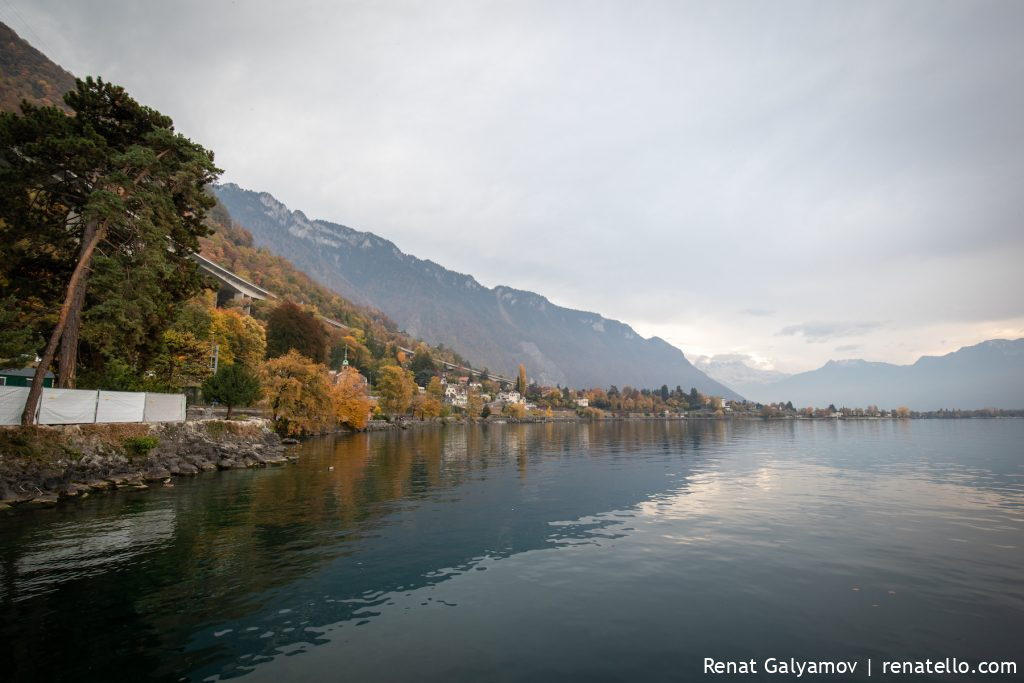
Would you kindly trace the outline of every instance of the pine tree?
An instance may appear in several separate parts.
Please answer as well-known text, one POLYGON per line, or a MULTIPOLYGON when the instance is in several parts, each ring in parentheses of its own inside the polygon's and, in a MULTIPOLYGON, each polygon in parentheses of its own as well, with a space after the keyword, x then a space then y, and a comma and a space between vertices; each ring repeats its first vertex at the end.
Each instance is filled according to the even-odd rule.
MULTIPOLYGON (((24 291, 51 310, 60 302, 56 320, 43 316, 49 332, 22 417, 22 424, 33 424, 45 376, 63 340, 60 374, 62 383, 73 377, 90 269, 101 243, 107 259, 120 261, 122 273, 130 265, 154 288, 176 295, 198 291, 201 281, 187 255, 198 248, 198 237, 207 233, 202 220, 214 201, 203 189, 220 174, 209 151, 174 132, 171 119, 135 101, 120 87, 88 78, 64 97, 73 117, 54 107, 23 105, 20 114, 0 112, 0 224, 4 277, 20 302, 24 291)), ((130 339, 157 347, 150 328, 147 339, 130 339)), ((135 317, 129 312, 120 317, 129 323, 135 317)), ((166 328, 172 316, 164 310, 166 328)))
POLYGON ((233 407, 238 406, 247 406, 258 400, 261 392, 261 387, 258 377, 240 363, 221 365, 216 373, 205 381, 202 387, 202 393, 205 401, 223 403, 227 408, 226 418, 230 420, 233 407))

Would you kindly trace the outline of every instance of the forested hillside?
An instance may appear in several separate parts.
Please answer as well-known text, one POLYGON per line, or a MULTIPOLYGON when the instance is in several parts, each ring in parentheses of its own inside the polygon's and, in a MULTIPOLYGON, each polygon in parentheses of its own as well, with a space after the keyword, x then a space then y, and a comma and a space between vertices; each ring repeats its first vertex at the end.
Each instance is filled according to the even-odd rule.
MULTIPOLYGON (((313 307, 324 316, 350 326, 352 330, 342 331, 331 328, 330 364, 337 365, 347 347, 350 362, 372 376, 382 359, 402 358, 400 348, 414 349, 422 343, 399 330, 396 324, 381 312, 369 307, 355 304, 316 282, 285 258, 255 246, 251 233, 234 220, 219 200, 209 214, 208 223, 212 233, 200 240, 203 255, 241 276, 279 296, 313 307)), ((460 365, 469 365, 468 361, 451 349, 435 348, 430 351, 433 358, 460 365)), ((257 302, 253 310, 255 317, 264 318, 274 303, 257 302)))
POLYGON ((378 307, 410 333, 432 342, 455 347, 491 369, 511 375, 520 362, 526 363, 531 378, 541 384, 586 387, 617 385, 655 387, 664 384, 696 388, 703 393, 737 400, 740 396, 691 365, 680 350, 658 338, 645 339, 628 325, 591 312, 562 308, 539 294, 501 286, 488 289, 469 276, 402 252, 395 244, 376 235, 322 220, 310 220, 300 211, 292 211, 269 194, 245 190, 233 184, 216 185, 215 192, 240 223, 253 232, 258 245, 288 256, 303 270, 348 298, 378 307))
POLYGON ((74 87, 74 76, 50 60, 45 55, 25 41, 7 25, 0 23, 0 111, 16 111, 23 99, 37 105, 54 105, 68 110, 62 99, 63 94, 74 87))

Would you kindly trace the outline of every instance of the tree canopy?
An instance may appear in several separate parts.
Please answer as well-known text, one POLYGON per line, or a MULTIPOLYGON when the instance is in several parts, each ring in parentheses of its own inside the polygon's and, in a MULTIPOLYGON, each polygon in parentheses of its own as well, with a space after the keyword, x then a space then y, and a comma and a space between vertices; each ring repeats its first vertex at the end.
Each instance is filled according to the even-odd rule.
POLYGON ((382 368, 379 374, 377 385, 381 408, 390 414, 398 415, 405 412, 410 406, 413 395, 417 392, 412 373, 396 365, 390 365, 382 368))
POLYGON ((207 379, 202 386, 203 400, 224 404, 227 408, 227 419, 231 418, 232 409, 237 406, 248 406, 260 398, 261 388, 259 379, 256 375, 241 363, 221 365, 216 373, 207 379))
POLYGON ((317 318, 315 314, 290 301, 284 301, 271 312, 267 321, 266 344, 266 352, 269 359, 282 356, 293 350, 317 363, 323 363, 327 361, 326 335, 323 325, 317 318))
POLYGON ((61 385, 74 384, 80 336, 92 371, 100 376, 103 366, 115 360, 141 374, 160 347, 162 332, 171 324, 177 305, 201 289, 203 282, 187 253, 199 249, 198 237, 205 234, 204 216, 214 200, 203 189, 219 175, 211 152, 174 131, 172 119, 135 101, 120 87, 92 78, 78 81, 64 101, 74 114, 68 117, 61 109, 23 104, 20 113, 0 112, 0 278, 6 291, 17 299, 21 323, 49 341, 36 351, 42 357, 22 422, 31 423, 45 372, 55 360, 58 344, 62 344, 57 370, 61 385))

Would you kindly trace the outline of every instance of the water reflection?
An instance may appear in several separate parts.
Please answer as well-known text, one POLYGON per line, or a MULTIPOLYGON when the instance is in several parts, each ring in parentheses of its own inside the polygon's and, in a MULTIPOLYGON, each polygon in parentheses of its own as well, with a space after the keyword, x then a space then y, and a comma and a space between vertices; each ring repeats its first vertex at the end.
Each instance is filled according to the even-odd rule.
MULTIPOLYGON (((355 629, 392 629, 422 608, 428 621, 487 617, 482 605, 504 612, 528 611, 537 585, 564 585, 557 603, 574 593, 577 579, 643 600, 638 580, 679 584, 678 565, 707 578, 687 578, 693 590, 721 592, 721 580, 762 582, 757 566, 842 582, 882 580, 904 587, 923 559, 941 553, 954 568, 932 581, 923 595, 934 600, 950 589, 973 595, 1009 591, 1003 610, 1021 610, 1021 588, 1008 587, 1021 556, 1021 503, 1020 422, 993 428, 994 423, 893 423, 686 423, 655 421, 626 423, 515 425, 378 433, 316 440, 302 445, 300 464, 284 469, 225 473, 181 482, 172 490, 99 496, 64 507, 0 519, 0 636, 13 645, 13 680, 142 678, 176 680, 280 672, 288 679, 314 658, 330 657, 341 629, 352 642, 367 643, 355 629), (77 615, 88 615, 88 638, 77 615)), ((558 614, 586 619, 586 608, 563 603, 558 614)), ((799 586, 779 580, 777 591, 799 591, 799 586)), ((764 598, 743 588, 735 593, 751 600, 764 598)), ((346 650, 345 662, 360 658, 346 650)))

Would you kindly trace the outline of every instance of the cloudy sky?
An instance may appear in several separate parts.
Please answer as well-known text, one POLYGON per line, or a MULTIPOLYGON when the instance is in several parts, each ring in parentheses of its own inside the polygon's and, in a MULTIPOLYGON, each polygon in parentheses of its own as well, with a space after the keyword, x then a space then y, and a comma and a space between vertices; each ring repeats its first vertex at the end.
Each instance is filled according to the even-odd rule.
POLYGON ((669 340, 690 355, 739 353, 786 372, 812 369, 830 358, 857 357, 903 363, 991 338, 1024 335, 1024 2, 703 2, 467 0, 326 2, 3 0, 0 18, 71 72, 104 76, 175 119, 178 129, 215 151, 226 180, 271 193, 294 209, 387 237, 407 252, 474 276, 485 285, 503 284, 539 292, 559 304, 598 312, 669 340))

